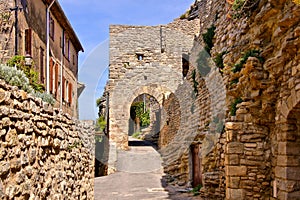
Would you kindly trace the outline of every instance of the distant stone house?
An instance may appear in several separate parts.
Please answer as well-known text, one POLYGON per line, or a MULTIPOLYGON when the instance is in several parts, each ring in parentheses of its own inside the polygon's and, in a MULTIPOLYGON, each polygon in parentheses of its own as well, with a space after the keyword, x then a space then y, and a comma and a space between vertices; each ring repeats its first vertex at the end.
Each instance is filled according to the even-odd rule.
POLYGON ((59 107, 65 112, 74 117, 78 117, 78 87, 83 87, 78 82, 78 55, 81 50, 83 53, 83 47, 60 5, 58 1, 46 0, 0 0, 0 7, 1 17, 0 22, 1 29, 0 35, 1 39, 0 44, 0 62, 4 64, 7 60, 15 55, 31 56, 33 60, 33 66, 39 74, 39 79, 40 83, 44 84, 47 91, 55 97, 56 101, 55 107, 59 107), (48 28, 49 34, 47 38, 47 11, 49 11, 48 28), (47 47, 47 41, 49 41, 49 50, 47 47))

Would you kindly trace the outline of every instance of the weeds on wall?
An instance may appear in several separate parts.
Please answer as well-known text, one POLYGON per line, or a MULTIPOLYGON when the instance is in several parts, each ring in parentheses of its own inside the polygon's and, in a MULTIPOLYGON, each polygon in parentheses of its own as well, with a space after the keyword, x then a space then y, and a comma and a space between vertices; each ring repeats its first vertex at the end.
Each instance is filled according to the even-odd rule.
POLYGON ((217 28, 213 25, 209 28, 208 28, 206 33, 202 34, 202 37, 205 44, 205 47, 204 48, 209 55, 211 55, 211 50, 214 44, 213 45, 213 40, 215 33, 215 29, 217 28))
POLYGON ((197 97, 198 95, 198 86, 199 84, 196 79, 196 70, 195 68, 192 72, 192 77, 193 83, 194 95, 195 93, 197 97))
POLYGON ((23 71, 16 68, 5 65, 0 65, 0 78, 4 80, 9 84, 15 86, 19 87, 18 88, 23 90, 28 93, 32 94, 36 97, 40 98, 44 101, 52 105, 55 103, 55 100, 52 95, 44 93, 38 92, 40 91, 35 91, 33 87, 32 87, 28 78, 23 71))
POLYGON ((141 132, 136 132, 134 133, 133 133, 132 137, 138 139, 142 138, 141 137, 141 132))
POLYGON ((239 82, 239 78, 234 78, 236 79, 231 80, 230 85, 231 86, 237 84, 239 82))
POLYGON ((237 106, 239 104, 243 102, 243 101, 240 97, 238 98, 237 98, 232 102, 230 112, 231 116, 236 116, 237 106))
POLYGON ((222 51, 224 52, 218 53, 217 54, 213 60, 215 63, 217 68, 218 66, 220 73, 223 73, 223 70, 225 66, 224 67, 224 62, 223 57, 226 53, 227 55, 227 51, 222 51))
POLYGON ((73 144, 69 145, 68 144, 68 148, 67 146, 68 150, 71 150, 75 148, 78 148, 82 147, 82 142, 80 141, 75 141, 73 144))
POLYGON ((244 16, 249 16, 251 12, 252 11, 257 7, 260 1, 261 0, 237 0, 231 1, 233 0, 227 0, 228 3, 232 5, 231 10, 232 8, 232 13, 233 14, 229 15, 236 19, 240 18, 244 16))
POLYGON ((242 58, 237 62, 239 63, 236 63, 232 69, 232 72, 236 73, 237 72, 241 71, 244 65, 247 61, 249 57, 254 57, 258 58, 259 61, 263 63, 264 62, 264 58, 260 56, 260 51, 258 50, 250 50, 245 53, 244 54, 242 58))
POLYGON ((200 195, 200 190, 202 187, 202 185, 200 184, 198 185, 191 190, 191 192, 192 192, 194 196, 196 196, 200 195))

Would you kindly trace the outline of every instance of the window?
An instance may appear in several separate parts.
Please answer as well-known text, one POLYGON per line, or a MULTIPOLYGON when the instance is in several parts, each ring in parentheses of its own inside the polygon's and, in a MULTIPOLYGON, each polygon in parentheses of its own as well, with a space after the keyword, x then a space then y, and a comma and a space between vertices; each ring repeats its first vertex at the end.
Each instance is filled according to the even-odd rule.
POLYGON ((59 78, 58 72, 59 70, 59 66, 60 65, 56 64, 55 69, 55 80, 56 80, 54 84, 56 95, 57 97, 58 92, 59 78))
POLYGON ((54 41, 54 34, 55 28, 54 27, 55 23, 53 18, 50 16, 49 25, 49 35, 54 41))
POLYGON ((142 54, 136 54, 137 57, 139 61, 142 61, 144 59, 144 55, 142 54))
POLYGON ((65 30, 63 30, 63 40, 62 45, 64 57, 65 56, 69 61, 70 57, 70 40, 68 36, 69 35, 67 35, 65 30))
POLYGON ((66 102, 69 102, 68 98, 69 92, 69 82, 67 81, 65 81, 65 89, 66 87, 65 98, 66 102))
POLYGON ((64 76, 63 75, 62 82, 62 96, 63 102, 65 99, 65 85, 66 81, 64 76))
POLYGON ((69 83, 68 88, 68 102, 70 106, 72 103, 72 85, 73 84, 69 83))
POLYGON ((27 54, 31 55, 32 51, 32 30, 30 29, 26 29, 25 32, 25 54, 27 54))
POLYGON ((188 55, 183 55, 182 60, 182 72, 184 79, 187 75, 189 70, 189 60, 188 62, 189 58, 188 55))

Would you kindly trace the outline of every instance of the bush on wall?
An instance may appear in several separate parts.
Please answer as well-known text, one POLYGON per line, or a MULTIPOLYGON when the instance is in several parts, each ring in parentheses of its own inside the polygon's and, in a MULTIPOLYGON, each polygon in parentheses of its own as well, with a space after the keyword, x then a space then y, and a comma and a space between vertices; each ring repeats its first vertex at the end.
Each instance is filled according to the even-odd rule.
POLYGON ((55 103, 55 100, 52 95, 40 92, 41 91, 35 91, 30 83, 30 82, 24 71, 20 70, 16 68, 1 64, 0 67, 0 79, 6 80, 5 81, 9 84, 15 86, 19 87, 18 88, 23 90, 29 93, 34 95, 36 97, 40 98, 44 101, 52 105, 55 103))

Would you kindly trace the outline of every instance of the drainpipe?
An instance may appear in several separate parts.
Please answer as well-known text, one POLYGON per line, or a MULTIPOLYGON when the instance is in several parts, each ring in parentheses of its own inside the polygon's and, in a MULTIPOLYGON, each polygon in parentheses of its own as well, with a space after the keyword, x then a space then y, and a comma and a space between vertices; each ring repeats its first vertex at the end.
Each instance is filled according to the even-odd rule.
POLYGON ((14 11, 15 13, 15 25, 14 23, 15 29, 15 45, 14 54, 15 56, 18 55, 18 31, 19 33, 18 28, 18 12, 19 8, 17 2, 17 0, 15 0, 15 6, 14 8, 10 8, 10 11, 14 11))
POLYGON ((47 7, 46 14, 47 15, 46 18, 47 27, 46 32, 46 44, 47 48, 46 53, 47 53, 46 58, 46 91, 49 95, 50 91, 50 43, 49 39, 50 25, 49 23, 50 19, 50 10, 55 1, 56 0, 53 0, 49 6, 47 7))

